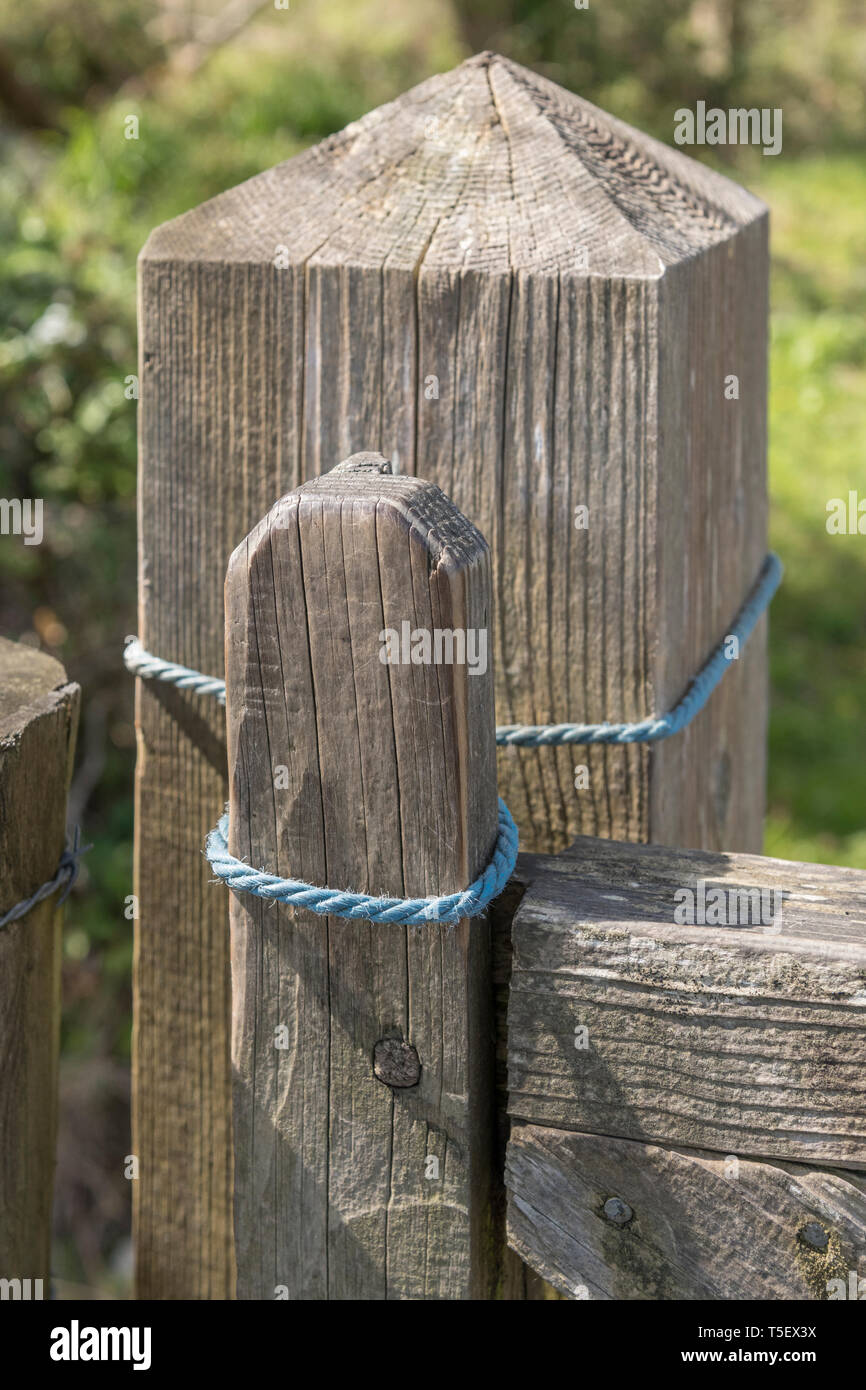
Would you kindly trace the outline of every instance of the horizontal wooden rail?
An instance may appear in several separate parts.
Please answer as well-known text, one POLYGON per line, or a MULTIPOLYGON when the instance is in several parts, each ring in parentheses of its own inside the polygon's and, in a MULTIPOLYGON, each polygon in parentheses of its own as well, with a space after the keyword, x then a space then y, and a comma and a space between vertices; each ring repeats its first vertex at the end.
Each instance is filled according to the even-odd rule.
POLYGON ((522 856, 518 865, 507 1022, 508 1108, 513 1125, 507 1164, 510 1244, 546 1278, 571 1297, 650 1298, 827 1298, 826 1287, 844 1266, 866 1275, 866 934, 866 872, 750 856, 674 850, 582 838, 558 857, 522 856))
POLYGON ((851 1288, 866 1290, 866 1180, 858 1173, 771 1160, 756 1160, 517 1123, 512 1128, 506 1175, 509 1188, 508 1232, 511 1246, 567 1298, 600 1300, 822 1300, 851 1297, 851 1288))

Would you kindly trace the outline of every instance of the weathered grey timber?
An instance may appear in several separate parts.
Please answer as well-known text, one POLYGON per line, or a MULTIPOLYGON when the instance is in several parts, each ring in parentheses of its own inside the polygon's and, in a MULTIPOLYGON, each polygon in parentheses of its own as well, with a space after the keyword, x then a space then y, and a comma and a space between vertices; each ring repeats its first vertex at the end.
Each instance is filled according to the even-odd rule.
MULTIPOLYGON (((866 872, 748 856, 690 852, 580 838, 560 857, 521 857, 518 876, 528 885, 514 920, 508 1023, 509 1112, 531 1123, 747 1156, 773 1157, 855 1169, 866 1169, 866 872), (674 913, 684 911, 683 889, 695 891, 700 880, 725 890, 765 890, 765 921, 754 925, 679 925, 674 913), (768 892, 777 893, 775 913, 768 892)), ((753 917, 759 895, 731 900, 735 921, 753 917)))
MULTIPOLYGON (((60 1025, 61 909, 54 895, 33 906, 24 916, 0 929, 0 1277, 12 1280, 42 1280, 45 1299, 51 1290, 49 1261, 57 1117, 57 1075, 60 1025)), ((65 844, 67 792, 74 751, 80 693, 57 660, 31 648, 0 639, 0 917, 55 877, 65 844)))
MULTIPOLYGON (((343 1299, 459 1299, 489 1297, 495 1285, 497 1248, 491 1221, 493 1078, 489 925, 486 918, 417 928, 322 917, 240 893, 231 897, 237 1288, 240 1298, 343 1299)), ((362 462, 358 472, 338 470, 283 497, 232 555, 226 585, 226 649, 231 853, 251 864, 317 884, 397 897, 449 893, 466 887, 488 864, 497 836, 492 669, 458 664, 383 664, 382 633, 409 621, 414 630, 486 632, 490 622, 490 569, 487 543, 435 486, 413 478, 384 476, 362 462)))
POLYGON ((515 1123, 508 1150, 509 1240, 526 1261, 569 1298, 597 1300, 846 1300, 866 1277, 866 1178, 861 1174, 802 1166, 778 1160, 758 1161, 515 1123))
MULTIPOLYGON (((154 231, 140 257, 141 428, 139 637, 158 655, 222 676, 222 587, 227 556, 280 495, 356 450, 380 448, 401 472, 431 478, 483 532, 493 548, 498 722, 638 718, 671 704, 730 622, 761 565, 766 541, 765 464, 767 221, 764 206, 735 185, 511 62, 485 54, 432 79, 317 146, 154 231), (726 399, 726 378, 737 376, 738 398, 726 399)), ((136 888, 140 901, 136 959, 134 1147, 142 1163, 134 1201, 139 1295, 224 1298, 232 1290, 228 918, 199 850, 226 795, 223 711, 194 696, 139 683, 136 888)), ((692 727, 667 746, 503 752, 499 780, 527 848, 555 851, 575 832, 759 850, 764 790, 765 624, 692 727), (577 788, 575 766, 587 766, 589 785, 577 788)))

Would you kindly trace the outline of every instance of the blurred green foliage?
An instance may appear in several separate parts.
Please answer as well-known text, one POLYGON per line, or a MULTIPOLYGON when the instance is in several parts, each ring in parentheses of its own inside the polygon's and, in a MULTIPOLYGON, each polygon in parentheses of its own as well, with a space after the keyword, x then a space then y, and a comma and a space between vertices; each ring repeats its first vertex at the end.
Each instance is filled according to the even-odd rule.
POLYGON ((489 48, 527 64, 660 139, 670 142, 674 111, 703 99, 708 105, 783 108, 786 151, 862 146, 864 71, 866 67, 866 28, 861 0, 631 0, 614 4, 588 0, 584 9, 574 0, 463 0, 458 8, 462 27, 470 50, 489 48))
POLYGON ((773 606, 771 629, 773 699, 770 732, 770 810, 765 845, 767 852, 782 857, 866 866, 866 535, 830 535, 826 529, 828 501, 855 491, 866 500, 866 162, 862 158, 812 156, 788 163, 779 160, 754 186, 773 208, 774 259, 771 376, 770 462, 773 543, 787 563, 786 580, 773 606))
MULTIPOLYGON (((135 258, 151 227, 304 148, 428 75, 486 46, 508 53, 662 139, 672 140, 674 110, 695 104, 778 106, 784 111, 784 150, 775 160, 747 151, 716 150, 772 206, 774 222, 771 430, 772 536, 788 570, 770 622, 773 687, 768 853, 866 866, 866 655, 866 537, 827 535, 825 503, 855 488, 866 499, 866 168, 863 153, 866 29, 859 0, 591 0, 586 10, 567 0, 338 0, 293 0, 290 12, 263 6, 239 32, 210 48, 201 42, 202 22, 222 8, 221 0, 200 0, 197 10, 179 0, 96 0, 73 8, 64 0, 0 1, 0 496, 43 497, 46 538, 38 548, 0 537, 0 632, 43 645, 83 686, 85 704, 71 805, 93 847, 66 916, 64 1052, 92 1069, 76 1072, 77 1102, 123 1115, 111 1066, 129 1055, 131 924, 123 915, 131 885, 133 690, 118 661, 123 635, 135 629, 135 258), (139 119, 139 139, 124 138, 129 115, 139 119), (101 1089, 87 1100, 86 1075, 101 1089)), ((111 1155, 112 1201, 96 1200, 91 1176, 61 1194, 62 1270, 72 1280, 98 1280, 99 1250, 116 1242, 127 1192, 111 1155), (86 1236, 69 1230, 86 1219, 86 1236)))

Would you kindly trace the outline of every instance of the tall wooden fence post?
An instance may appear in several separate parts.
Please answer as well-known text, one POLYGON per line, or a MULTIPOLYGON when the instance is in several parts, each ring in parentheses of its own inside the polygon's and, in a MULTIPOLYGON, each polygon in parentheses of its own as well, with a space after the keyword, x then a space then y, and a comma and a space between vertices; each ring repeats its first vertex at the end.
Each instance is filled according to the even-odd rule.
MULTIPOLYGON (((490 568, 487 543, 434 485, 370 471, 368 456, 357 471, 340 471, 311 482, 280 500, 231 557, 226 586, 226 650, 231 852, 251 865, 320 885, 399 897, 450 893, 467 887, 489 862, 497 836, 492 667, 489 660, 490 568), (408 653, 407 633, 427 635, 431 648, 408 653), (386 631, 395 635, 387 665, 386 631)), ((495 1274, 490 1209, 493 1122, 490 948, 488 918, 416 927, 326 918, 240 893, 231 902, 236 1211, 235 1232, 239 1297, 310 1299, 460 1299, 489 1296, 495 1274)))
MULTIPOLYGON (((29 1295, 38 1298, 33 1281, 42 1280, 41 1295, 49 1297, 51 1221, 55 1162, 60 1011, 61 909, 55 894, 34 905, 26 914, 0 929, 0 1279, 30 1282, 29 1295)), ((67 792, 77 729, 79 686, 68 682, 61 663, 33 649, 0 639, 0 918, 55 877, 64 847, 67 792)))
MULTIPOLYGON (((485 53, 407 93, 315 147, 154 231, 141 256, 140 640, 160 657, 222 676, 222 587, 227 557, 278 496, 360 448, 379 448, 400 472, 433 480, 491 542, 493 569, 498 723, 636 720, 667 709, 723 635, 759 572, 766 545, 765 424, 766 419, 767 209, 743 189, 509 60, 485 53)), ((200 845, 225 790, 224 712, 196 696, 156 684, 139 690, 136 1020, 134 1088, 138 1286, 142 1297, 226 1297, 231 1286, 227 912, 209 891, 200 845)), ((761 849, 765 754, 766 667, 763 622, 706 709, 677 739, 655 746, 502 749, 498 779, 527 849, 557 851, 576 833, 754 851, 761 849)))

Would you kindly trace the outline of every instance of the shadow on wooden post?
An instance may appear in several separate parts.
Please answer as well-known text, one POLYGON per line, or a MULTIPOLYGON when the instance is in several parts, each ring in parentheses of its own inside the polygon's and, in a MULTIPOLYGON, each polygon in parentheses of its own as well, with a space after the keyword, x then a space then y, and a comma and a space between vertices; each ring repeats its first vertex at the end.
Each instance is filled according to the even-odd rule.
MULTIPOLYGON (((24 916, 0 929, 0 1280, 43 1281, 41 1296, 49 1297, 51 1224, 57 1120, 57 1080, 60 1016, 61 910, 56 894, 34 905, 24 916)), ((75 744, 80 690, 68 681, 62 664, 38 651, 0 639, 0 917, 55 877, 64 847, 67 791, 75 744)), ((24 1297, 39 1297, 32 1283, 24 1297)))
MULTIPOLYGON (((487 542, 436 487, 415 478, 383 475, 384 459, 364 454, 282 498, 232 555, 226 583, 226 654, 231 852, 252 865, 321 885, 392 896, 424 896, 464 889, 488 864, 497 834, 493 685, 486 644, 490 620, 490 563, 487 542), (384 630, 477 633, 477 663, 383 661, 384 630)), ((231 898, 237 1293, 241 1299, 463 1299, 489 1296, 496 1276, 490 1193, 493 1136, 490 941, 488 918, 417 928, 320 917, 240 893, 231 898)))

